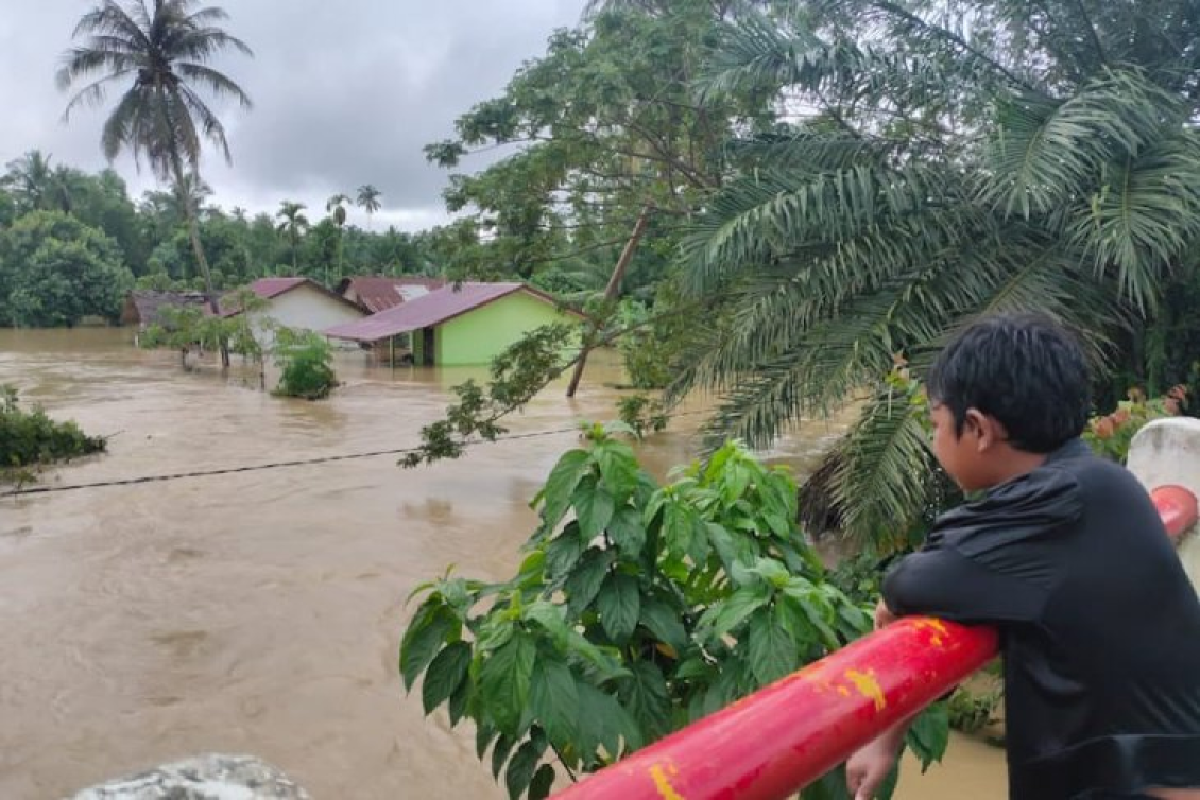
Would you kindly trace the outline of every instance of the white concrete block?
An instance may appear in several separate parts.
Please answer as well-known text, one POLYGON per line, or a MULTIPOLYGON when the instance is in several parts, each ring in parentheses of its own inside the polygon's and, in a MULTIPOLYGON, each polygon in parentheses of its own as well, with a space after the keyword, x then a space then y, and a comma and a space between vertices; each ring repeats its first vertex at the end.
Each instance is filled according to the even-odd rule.
MULTIPOLYGON (((1128 460, 1128 467, 1148 491, 1160 486, 1177 485, 1186 488, 1200 498, 1200 419, 1173 417, 1153 421, 1142 429, 1133 439, 1128 460)), ((1200 536, 1194 530, 1185 535, 1180 546, 1180 555, 1191 581, 1200 589, 1200 536)))

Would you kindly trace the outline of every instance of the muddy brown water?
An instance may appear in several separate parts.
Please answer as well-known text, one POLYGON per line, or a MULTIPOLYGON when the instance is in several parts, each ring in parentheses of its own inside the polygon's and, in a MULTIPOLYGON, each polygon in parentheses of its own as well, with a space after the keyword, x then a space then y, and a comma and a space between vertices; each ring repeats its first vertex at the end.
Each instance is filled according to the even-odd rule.
MULTIPOLYGON (((527 503, 574 434, 566 433, 477 447, 461 460, 409 472, 385 458, 0 500, 0 799, 45 800, 153 764, 207 751, 251 752, 281 766, 318 798, 502 798, 486 767, 477 762, 469 730, 451 731, 442 715, 424 719, 418 697, 404 697, 395 669, 397 643, 408 615, 403 599, 414 586, 455 563, 462 572, 496 580, 510 574, 535 518, 527 503)), ((254 375, 224 379, 213 369, 184 374, 173 354, 136 351, 127 330, 0 331, 0 382, 17 384, 25 401, 42 403, 55 417, 74 418, 89 432, 114 435, 107 455, 68 466, 45 479, 66 484, 409 446, 447 403, 447 387, 479 371, 371 368, 358 353, 338 357, 343 386, 329 403, 279 401, 257 391, 254 375)), ((1004 797, 1000 752, 956 738, 946 766, 905 780, 904 798, 960 797, 968 785, 975 800, 1004 797)), ((602 385, 618 377, 614 360, 599 359, 577 401, 563 400, 560 386, 548 391, 510 425, 516 434, 561 429, 582 418, 609 418, 617 391, 602 385)), ((640 447, 642 459, 658 475, 691 457, 696 416, 640 447)), ((804 471, 839 428, 814 422, 769 455, 804 471)))

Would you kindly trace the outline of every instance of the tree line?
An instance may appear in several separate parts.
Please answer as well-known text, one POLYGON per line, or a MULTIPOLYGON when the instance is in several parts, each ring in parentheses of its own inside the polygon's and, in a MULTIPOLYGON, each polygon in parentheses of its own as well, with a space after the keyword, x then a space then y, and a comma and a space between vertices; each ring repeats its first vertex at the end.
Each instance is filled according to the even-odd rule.
MULTIPOLYGON (((198 209, 199 236, 209 260, 214 290, 228 290, 265 276, 300 275, 333 285, 344 276, 366 274, 440 274, 443 244, 437 232, 407 233, 391 227, 377 232, 346 224, 347 195, 335 195, 320 220, 310 215, 302 204, 282 200, 278 212, 251 214, 240 208, 226 209, 209 203, 210 189, 194 176, 185 177, 182 194, 174 187, 144 192, 140 198, 132 198, 122 177, 110 169, 93 174, 55 162, 49 155, 33 151, 9 163, 0 178, 0 323, 15 326, 57 326, 77 324, 83 316, 116 317, 123 294, 131 288, 205 291, 206 285, 188 236, 186 203, 198 209)), ((357 205, 372 214, 379 210, 379 190, 367 184, 357 194, 357 205)))

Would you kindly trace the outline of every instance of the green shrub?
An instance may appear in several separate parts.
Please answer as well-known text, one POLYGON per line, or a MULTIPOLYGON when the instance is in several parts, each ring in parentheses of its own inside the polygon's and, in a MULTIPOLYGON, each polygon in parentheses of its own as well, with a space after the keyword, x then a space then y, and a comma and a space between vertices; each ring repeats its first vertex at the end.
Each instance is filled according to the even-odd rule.
POLYGON ((40 468, 52 463, 104 451, 108 442, 103 438, 86 436, 74 422, 57 422, 48 417, 40 407, 34 407, 32 411, 24 411, 19 406, 17 389, 4 385, 0 399, 0 478, 12 481, 23 481, 32 479, 40 468))
POLYGON ((338 383, 332 365, 332 348, 323 337, 310 331, 298 331, 279 326, 276 330, 275 347, 275 364, 282 370, 278 384, 272 393, 276 396, 315 400, 326 399, 338 383))
MULTIPOLYGON (((452 726, 468 718, 475 722, 479 759, 490 748, 494 775, 504 771, 510 797, 546 798, 555 772, 549 761, 557 759, 569 773, 592 772, 834 651, 870 629, 870 615, 829 582, 820 561, 796 528, 796 486, 785 470, 765 468, 744 449, 729 443, 707 462, 676 472, 672 483, 660 487, 639 465, 630 447, 598 426, 588 429, 589 448, 566 452, 535 499, 542 523, 526 543, 524 560, 513 579, 496 584, 447 575, 414 591, 425 596, 400 644, 400 671, 408 689, 423 674, 422 697, 426 713, 445 706, 452 726)), ((908 743, 926 764, 941 757, 947 737, 945 710, 939 706, 918 719, 908 743)), ((807 798, 846 798, 844 776, 837 770, 802 795, 807 798)))

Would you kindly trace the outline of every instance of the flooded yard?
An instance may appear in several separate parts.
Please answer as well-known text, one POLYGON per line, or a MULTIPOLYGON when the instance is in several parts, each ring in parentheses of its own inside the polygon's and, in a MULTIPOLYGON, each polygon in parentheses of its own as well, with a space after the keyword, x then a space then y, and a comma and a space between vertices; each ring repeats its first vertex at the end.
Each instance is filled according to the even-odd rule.
MULTIPOLYGON (((419 697, 405 698, 395 668, 396 647, 407 616, 403 600, 413 586, 455 563, 461 571, 494 579, 510 574, 535 520, 527 504, 574 433, 567 432, 476 447, 462 460, 405 472, 387 456, 316 465, 0 500, 0 799, 53 799, 94 782, 160 762, 207 751, 255 753, 283 768, 318 798, 504 797, 474 753, 473 736, 449 730, 444 717, 423 718, 419 697)), ((417 443, 419 428, 445 408, 448 388, 472 371, 371 368, 358 353, 340 356, 339 374, 346 383, 328 403, 283 402, 257 391, 257 376, 226 380, 215 370, 184 374, 174 354, 137 351, 125 330, 0 332, 0 382, 16 384, 25 402, 42 402, 55 417, 74 418, 91 434, 114 435, 108 455, 63 469, 46 480, 69 484, 404 447, 417 443)), ((905 798, 959 797, 968 785, 975 800, 1004 797, 1001 752, 956 739, 947 766, 906 780, 905 798)), ((590 366, 582 396, 569 402, 556 387, 509 424, 516 434, 562 430, 577 420, 612 418, 617 369, 602 359, 590 366)), ((690 416, 639 449, 648 467, 658 474, 689 458, 697 416, 690 416)), ((838 429, 816 422, 773 454, 803 471, 838 429)))

